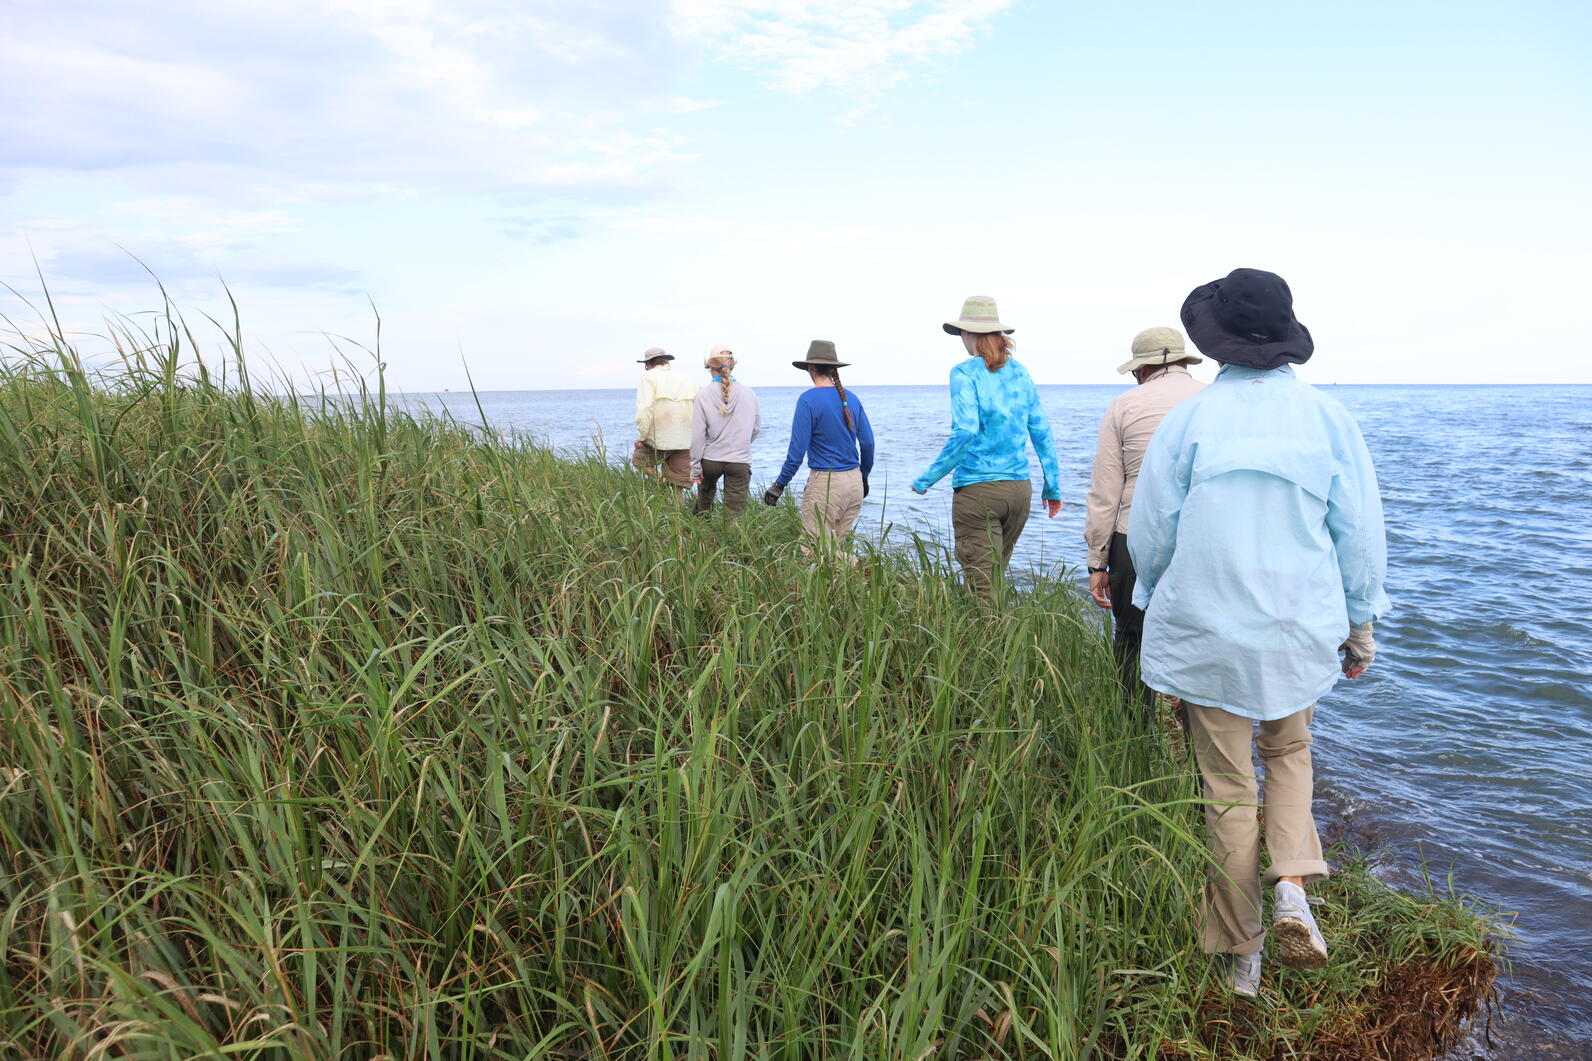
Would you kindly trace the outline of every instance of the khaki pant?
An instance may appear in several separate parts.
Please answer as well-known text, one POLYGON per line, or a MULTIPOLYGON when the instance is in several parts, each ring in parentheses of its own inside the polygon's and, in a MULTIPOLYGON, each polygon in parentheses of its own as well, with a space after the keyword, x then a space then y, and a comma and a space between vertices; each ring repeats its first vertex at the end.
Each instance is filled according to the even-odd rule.
POLYGON ((1032 484, 1027 480, 1005 480, 970 484, 956 489, 953 496, 952 523, 955 536, 955 555, 963 569, 965 582, 970 591, 987 598, 993 597, 996 570, 1004 573, 1016 544, 1028 520, 1032 501, 1032 484))
POLYGON ((701 482, 698 487, 695 508, 696 513, 705 513, 711 509, 721 477, 724 483, 724 503, 727 510, 734 515, 744 511, 747 505, 751 472, 750 464, 735 462, 724 462, 703 458, 701 462, 701 482))
POLYGON ((689 449, 659 450, 644 441, 637 441, 633 447, 632 464, 647 475, 654 475, 673 486, 686 487, 691 485, 691 458, 689 449), (659 474, 660 464, 663 470, 659 474))
POLYGON ((1268 887, 1284 876, 1300 876, 1308 882, 1329 875, 1312 814, 1313 778, 1310 726, 1314 706, 1277 720, 1261 722, 1256 735, 1254 720, 1216 708, 1186 704, 1188 722, 1203 785, 1209 850, 1213 861, 1208 868, 1202 924, 1202 944, 1207 953, 1249 954, 1260 950, 1265 939, 1262 918, 1262 883, 1259 873, 1260 836, 1257 812, 1257 781, 1252 758, 1252 742, 1265 768, 1265 842, 1270 861, 1264 883, 1268 887))
POLYGON ((859 468, 843 471, 811 471, 803 489, 801 508, 802 526, 807 533, 822 540, 832 537, 841 543, 848 537, 860 513, 862 502, 862 478, 859 468))

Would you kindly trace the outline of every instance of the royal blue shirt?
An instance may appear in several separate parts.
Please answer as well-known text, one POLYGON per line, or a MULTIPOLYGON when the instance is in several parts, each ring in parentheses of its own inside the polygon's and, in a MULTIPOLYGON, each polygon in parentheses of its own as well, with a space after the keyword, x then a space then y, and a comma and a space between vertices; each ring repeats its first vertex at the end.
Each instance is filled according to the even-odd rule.
POLYGON ((1025 368, 1012 358, 997 371, 990 372, 981 358, 971 357, 958 364, 950 373, 952 431, 935 463, 912 484, 914 491, 925 492, 954 468, 953 488, 990 481, 1029 480, 1028 444, 1032 443, 1040 463, 1044 482, 1042 497, 1047 500, 1060 500, 1059 469, 1052 434, 1036 388, 1025 368))
POLYGON ((786 460, 776 481, 781 485, 788 484, 805 458, 812 471, 845 471, 860 467, 863 478, 869 477, 874 459, 874 437, 865 411, 855 392, 847 390, 847 402, 852 414, 855 431, 847 427, 838 388, 831 387, 812 387, 799 397, 793 417, 790 442, 786 460))

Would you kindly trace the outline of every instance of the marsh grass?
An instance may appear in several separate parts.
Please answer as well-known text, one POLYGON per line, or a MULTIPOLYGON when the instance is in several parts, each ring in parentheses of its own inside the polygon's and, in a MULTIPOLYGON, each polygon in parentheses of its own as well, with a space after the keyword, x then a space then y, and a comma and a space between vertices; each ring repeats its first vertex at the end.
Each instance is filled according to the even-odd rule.
POLYGON ((1364 1013, 1393 968, 1457 966, 1485 959, 1484 922, 1451 900, 1402 898, 1352 869, 1325 893, 1336 961, 1324 974, 1275 975, 1261 1008, 1225 1002, 1190 932, 1202 862, 1198 809, 1179 743, 1127 720, 1099 624, 1067 585, 1041 579, 995 614, 962 598, 939 546, 867 554, 859 566, 801 556, 793 506, 695 520, 644 479, 591 459, 571 462, 457 422, 395 409, 380 389, 302 397, 254 389, 232 330, 207 369, 186 326, 169 312, 145 329, 115 325, 116 362, 88 372, 56 328, 16 341, 0 380, 0 899, 0 1057, 797 1058, 1300 1056, 1364 1013))

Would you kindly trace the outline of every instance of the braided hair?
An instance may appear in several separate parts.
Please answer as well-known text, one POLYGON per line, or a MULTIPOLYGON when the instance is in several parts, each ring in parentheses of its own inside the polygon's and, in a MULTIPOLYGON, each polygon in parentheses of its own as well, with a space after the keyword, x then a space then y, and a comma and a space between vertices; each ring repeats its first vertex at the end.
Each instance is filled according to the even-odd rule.
POLYGON ((731 385, 732 381, 731 373, 736 363, 734 357, 728 350, 723 353, 710 356, 704 366, 720 377, 721 393, 722 394, 720 411, 722 416, 728 416, 730 412, 731 385))
POLYGON ((832 380, 841 400, 844 419, 848 428, 855 435, 857 430, 855 425, 845 389, 840 379, 838 368, 830 366, 814 366, 813 371, 818 375, 832 380))

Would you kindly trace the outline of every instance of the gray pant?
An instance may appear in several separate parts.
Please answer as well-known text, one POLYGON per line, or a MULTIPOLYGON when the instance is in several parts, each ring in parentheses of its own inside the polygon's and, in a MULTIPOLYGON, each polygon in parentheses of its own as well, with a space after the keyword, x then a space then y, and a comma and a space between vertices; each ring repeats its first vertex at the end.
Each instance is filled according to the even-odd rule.
POLYGON ((724 505, 729 512, 736 514, 743 512, 747 506, 751 469, 748 463, 724 462, 703 458, 701 462, 701 482, 698 487, 694 511, 701 513, 709 512, 714 500, 718 483, 722 476, 724 484, 724 505))
POLYGON ((968 590, 986 598, 993 597, 996 571, 1004 573, 1015 546, 1028 520, 1032 501, 1032 483, 1026 479, 996 481, 971 484, 955 489, 952 506, 952 523, 955 536, 955 555, 963 570, 968 590))

